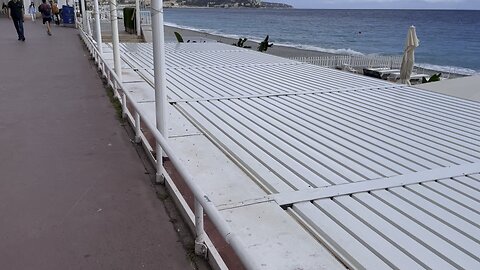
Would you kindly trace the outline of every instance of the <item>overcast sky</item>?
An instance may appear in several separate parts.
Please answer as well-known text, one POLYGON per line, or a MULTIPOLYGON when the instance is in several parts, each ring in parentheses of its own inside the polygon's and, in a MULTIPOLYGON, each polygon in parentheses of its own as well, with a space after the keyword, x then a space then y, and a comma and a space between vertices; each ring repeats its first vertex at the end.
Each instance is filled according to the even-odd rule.
POLYGON ((416 9, 473 9, 480 10, 480 0, 270 0, 266 1, 287 3, 294 6, 296 8, 323 8, 346 9, 356 9, 360 8, 371 9, 416 9))

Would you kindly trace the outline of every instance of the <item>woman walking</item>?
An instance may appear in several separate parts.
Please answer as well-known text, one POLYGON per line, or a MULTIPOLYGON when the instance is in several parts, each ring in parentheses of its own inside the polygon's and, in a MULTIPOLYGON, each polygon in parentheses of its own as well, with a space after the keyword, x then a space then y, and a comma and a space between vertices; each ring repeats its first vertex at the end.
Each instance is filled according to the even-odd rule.
POLYGON ((34 2, 32 1, 28 9, 28 11, 30 15, 33 22, 35 21, 36 17, 36 11, 37 13, 36 8, 34 2))

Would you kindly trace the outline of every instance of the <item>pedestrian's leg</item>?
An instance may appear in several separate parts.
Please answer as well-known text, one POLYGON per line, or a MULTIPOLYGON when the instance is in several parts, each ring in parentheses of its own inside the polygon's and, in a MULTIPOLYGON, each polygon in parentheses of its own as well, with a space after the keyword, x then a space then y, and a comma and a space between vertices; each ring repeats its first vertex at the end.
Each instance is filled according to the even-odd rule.
POLYGON ((24 30, 23 23, 23 19, 21 19, 21 21, 20 19, 18 23, 19 27, 19 37, 21 37, 21 40, 24 41, 25 41, 24 30))
POLYGON ((51 30, 50 21, 48 21, 46 22, 47 28, 47 33, 48 35, 52 35, 51 32, 51 30))
POLYGON ((34 22, 35 21, 33 12, 31 15, 32 22, 34 22))
POLYGON ((18 36, 18 40, 21 40, 22 39, 19 28, 19 20, 13 20, 14 25, 18 36))

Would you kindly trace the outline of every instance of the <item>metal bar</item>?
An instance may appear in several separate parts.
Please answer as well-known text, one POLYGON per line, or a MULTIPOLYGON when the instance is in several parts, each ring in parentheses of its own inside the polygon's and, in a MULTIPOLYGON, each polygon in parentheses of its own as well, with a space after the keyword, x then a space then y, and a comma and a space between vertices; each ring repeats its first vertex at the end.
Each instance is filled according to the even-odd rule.
POLYGON ((204 234, 205 236, 204 225, 204 221, 203 214, 204 216, 203 208, 197 199, 195 199, 194 209, 195 215, 195 252, 198 255, 205 256, 207 253, 207 251, 205 243, 204 244, 205 240, 204 234))
POLYGON ((383 189, 388 188, 400 187, 401 186, 415 184, 471 174, 480 172, 480 162, 460 165, 452 166, 407 174, 384 178, 351 183, 331 186, 307 190, 295 191, 287 193, 286 192, 272 195, 277 203, 280 205, 288 205, 296 203, 338 196, 383 189))
POLYGON ((97 45, 97 49, 99 54, 102 55, 103 53, 102 41, 101 32, 100 16, 99 11, 99 7, 98 0, 94 0, 94 9, 95 15, 94 13, 95 21, 95 33, 97 45))
POLYGON ((135 2, 136 4, 135 8, 136 14, 135 16, 136 20, 136 28, 137 36, 141 37, 141 25, 140 4, 140 0, 136 0, 135 2))
MULTIPOLYGON (((156 120, 156 127, 163 136, 167 136, 167 108, 166 110, 167 103, 166 74, 164 37, 163 14, 163 0, 152 0, 152 24, 153 46, 154 73, 156 120)), ((156 178, 157 182, 162 183, 163 181, 163 176, 161 175, 162 161, 162 150, 160 145, 157 145, 157 173, 156 178)))
POLYGON ((83 30, 86 26, 86 9, 85 4, 86 4, 85 0, 80 0, 81 7, 82 19, 82 28, 83 30))
POLYGON ((122 98, 122 118, 126 118, 127 114, 127 110, 126 99, 125 91, 123 91, 121 96, 122 98))
POLYGON ((135 112, 135 142, 138 143, 141 141, 141 118, 139 113, 137 112, 135 112))
POLYGON ((86 14, 86 26, 87 32, 89 36, 92 36, 92 31, 90 22, 91 20, 91 11, 87 11, 86 14))
POLYGON ((118 26, 117 9, 117 5, 116 0, 110 0, 109 3, 110 3, 110 7, 112 34, 113 51, 114 59, 114 69, 116 74, 119 79, 120 82, 122 82, 121 67, 119 48, 119 41, 118 26))

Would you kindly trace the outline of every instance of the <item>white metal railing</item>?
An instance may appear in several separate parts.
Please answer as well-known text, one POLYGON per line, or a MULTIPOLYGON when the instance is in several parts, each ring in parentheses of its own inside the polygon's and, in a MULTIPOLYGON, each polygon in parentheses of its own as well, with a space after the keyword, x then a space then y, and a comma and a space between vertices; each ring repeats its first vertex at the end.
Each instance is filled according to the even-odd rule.
POLYGON ((341 55, 335 55, 331 56, 311 57, 294 57, 289 59, 304 62, 320 66, 336 68, 334 67, 341 67, 344 65, 348 65, 354 67, 381 67, 396 68, 400 68, 401 64, 402 58, 401 56, 363 56, 341 55))
POLYGON ((150 10, 142 10, 140 11, 141 25, 151 25, 151 14, 150 10))
POLYGON ((220 234, 231 247, 247 269, 257 269, 252 258, 236 233, 230 229, 230 227, 220 214, 220 213, 208 196, 200 187, 177 156, 164 137, 158 130, 153 122, 145 121, 141 122, 141 119, 146 119, 139 106, 128 91, 123 91, 124 87, 121 81, 111 67, 107 65, 104 59, 97 49, 95 41, 79 26, 80 34, 90 53, 101 72, 103 76, 107 79, 108 85, 112 87, 114 95, 118 99, 122 106, 122 116, 127 117, 135 130, 135 141, 140 142, 142 135, 141 124, 143 124, 152 134, 157 144, 159 144, 170 160, 193 194, 195 199, 194 210, 195 219, 194 223, 195 229, 195 252, 199 255, 206 255, 205 232, 203 227, 204 221, 204 210, 220 234), (128 102, 134 114, 130 111, 127 102, 128 102))
POLYGON ((92 35, 93 32, 92 31, 93 16, 91 15, 93 15, 93 11, 88 11, 87 9, 86 14, 86 25, 87 33, 90 35, 92 35))

